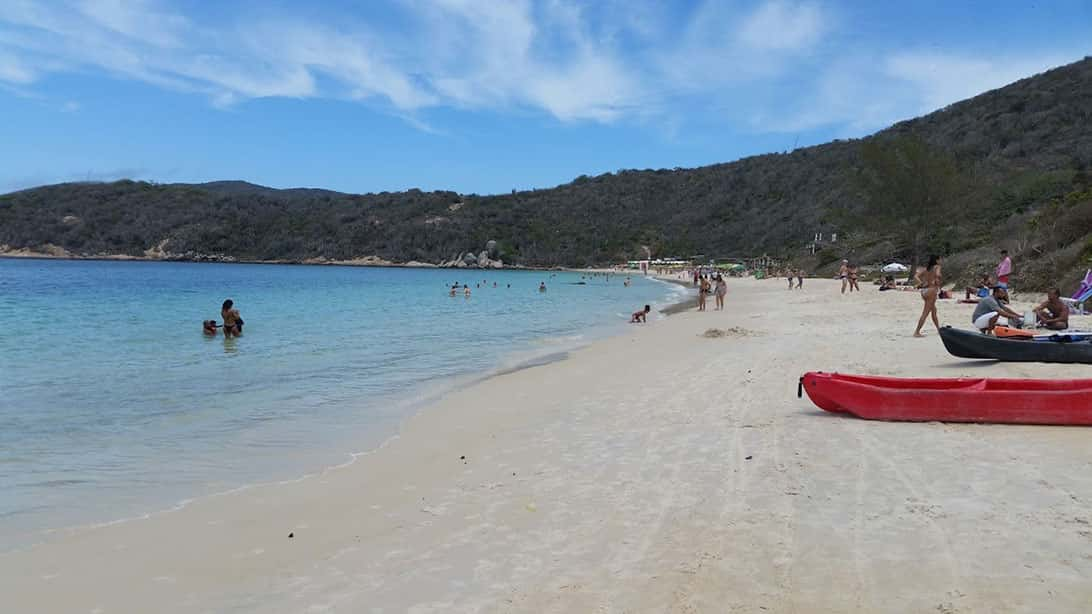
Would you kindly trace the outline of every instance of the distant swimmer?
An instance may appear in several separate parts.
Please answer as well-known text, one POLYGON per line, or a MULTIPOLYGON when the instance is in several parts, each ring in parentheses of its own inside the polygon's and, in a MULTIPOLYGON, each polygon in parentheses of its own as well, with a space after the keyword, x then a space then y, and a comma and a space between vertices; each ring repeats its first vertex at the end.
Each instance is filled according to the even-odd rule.
POLYGON ((646 323, 647 314, 651 311, 651 306, 646 304, 642 310, 637 311, 632 314, 631 318, 630 323, 646 323))
POLYGON ((543 293, 547 291, 547 290, 545 282, 541 282, 538 290, 543 293))
POLYGON ((627 276, 624 281, 624 285, 625 287, 629 287, 631 285, 631 281, 630 277, 627 276))
POLYGON ((237 337, 241 335, 244 322, 240 315, 239 310, 234 308, 232 299, 226 299, 222 305, 221 315, 223 322, 223 330, 225 337, 237 337))
POLYGON ((210 336, 215 336, 219 327, 215 320, 204 320, 203 323, 203 334, 210 336))
POLYGON ((469 286, 464 284, 463 289, 465 298, 466 297, 470 297, 471 295, 471 291, 469 287, 469 286))

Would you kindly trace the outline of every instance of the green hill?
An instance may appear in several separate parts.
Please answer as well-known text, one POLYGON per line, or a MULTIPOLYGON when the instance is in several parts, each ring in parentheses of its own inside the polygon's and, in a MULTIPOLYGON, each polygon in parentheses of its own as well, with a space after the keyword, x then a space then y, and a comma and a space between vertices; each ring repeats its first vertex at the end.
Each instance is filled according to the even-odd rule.
POLYGON ((418 191, 356 195, 315 189, 278 190, 241 182, 158 184, 129 181, 51 185, 0 196, 0 244, 9 249, 62 249, 74 256, 117 254, 183 259, 282 260, 378 258, 395 262, 443 262, 495 240, 505 263, 535 266, 604 264, 641 256, 645 245, 656 255, 724 257, 769 254, 818 271, 844 256, 865 263, 933 251, 950 255, 949 269, 968 275, 992 263, 1002 245, 1014 253, 1019 268, 1015 281, 1029 287, 1077 279, 1092 255, 1092 59, 1087 58, 891 127, 864 139, 844 141, 694 169, 630 170, 579 179, 556 188, 490 196, 418 191), (888 185, 903 195, 930 188, 935 203, 923 223, 928 231, 911 241, 898 220, 917 221, 915 211, 893 210, 876 186, 888 185), (941 191, 926 171, 881 169, 886 154, 898 166, 908 142, 923 144, 919 158, 951 169, 954 180, 941 191), (838 233, 840 242, 811 255, 808 246, 816 232, 838 233), (883 173, 903 174, 877 183, 883 173))

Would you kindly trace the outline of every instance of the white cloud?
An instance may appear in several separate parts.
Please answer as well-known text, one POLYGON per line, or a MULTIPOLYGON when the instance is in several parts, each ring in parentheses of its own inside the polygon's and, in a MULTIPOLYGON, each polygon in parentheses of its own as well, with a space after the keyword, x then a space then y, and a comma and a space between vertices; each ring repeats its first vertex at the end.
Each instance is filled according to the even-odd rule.
POLYGON ((811 2, 788 2, 780 0, 771 0, 762 4, 742 21, 738 31, 739 38, 747 46, 758 49, 776 51, 794 51, 807 48, 817 43, 828 28, 827 19, 817 5, 811 2))
POLYGON ((242 14, 210 24, 162 0, 0 0, 0 87, 23 95, 46 75, 62 72, 102 73, 208 97, 213 105, 227 107, 260 97, 357 99, 426 131, 440 132, 425 120, 428 110, 440 107, 546 113, 562 121, 637 121, 655 125, 684 126, 692 115, 729 124, 745 124, 764 132, 795 132, 835 126, 847 135, 859 135, 1081 56, 1027 52, 989 59, 957 54, 831 49, 830 34, 845 28, 825 6, 810 0, 765 0, 744 7, 715 0, 704 0, 692 11, 672 11, 654 0, 612 0, 605 4, 560 0, 513 0, 491 4, 480 0, 392 0, 389 9, 398 16, 381 29, 336 13, 307 21, 285 14, 242 14))
POLYGON ((826 67, 814 81, 804 84, 796 102, 772 114, 755 114, 751 122, 755 129, 766 132, 799 132, 821 128, 838 127, 841 136, 853 137, 862 136, 900 121, 941 109, 951 104, 1006 85, 1018 80, 1073 61, 1081 55, 1051 52, 985 59, 959 54, 899 52, 877 58, 860 58, 838 61, 826 67))
POLYGON ((79 0, 74 7, 82 16, 112 32, 152 45, 162 47, 180 47, 190 24, 188 19, 181 15, 170 12, 147 0, 79 0))
POLYGON ((542 109, 564 121, 583 120, 611 121, 620 116, 620 110, 638 96, 641 89, 634 72, 609 47, 602 44, 588 31, 586 17, 577 5, 558 0, 536 7, 528 2, 512 2, 494 6, 472 1, 441 0, 435 3, 417 3, 427 21, 427 38, 440 52, 424 59, 426 79, 442 98, 458 106, 469 108, 520 106, 542 109))
POLYGON ((26 64, 13 54, 5 53, 0 49, 0 81, 3 81, 15 84, 28 84, 34 81, 36 77, 36 73, 26 64))
POLYGON ((941 108, 956 102, 1073 61, 1080 55, 1049 54, 1037 57, 1032 56, 979 58, 962 55, 931 52, 921 53, 898 53, 886 59, 884 72, 887 76, 912 84, 919 93, 920 101, 918 111, 925 112, 941 108))

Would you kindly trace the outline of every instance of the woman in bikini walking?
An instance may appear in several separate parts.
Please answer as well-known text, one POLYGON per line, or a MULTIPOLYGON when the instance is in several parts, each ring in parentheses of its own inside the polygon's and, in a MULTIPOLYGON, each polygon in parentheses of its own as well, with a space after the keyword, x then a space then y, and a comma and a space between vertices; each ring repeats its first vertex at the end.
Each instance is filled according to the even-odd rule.
POLYGON ((923 310, 913 337, 924 337, 921 331, 927 317, 931 316, 938 333, 940 328, 936 305, 942 281, 940 257, 934 255, 929 258, 928 265, 924 271, 917 273, 915 277, 924 302, 923 310))

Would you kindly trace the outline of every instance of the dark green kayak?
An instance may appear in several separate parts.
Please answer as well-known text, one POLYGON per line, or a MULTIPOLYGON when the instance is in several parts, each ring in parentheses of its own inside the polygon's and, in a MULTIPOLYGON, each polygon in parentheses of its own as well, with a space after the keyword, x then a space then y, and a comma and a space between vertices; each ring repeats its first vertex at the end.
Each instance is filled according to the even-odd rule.
POLYGON ((940 331, 940 336, 946 348, 952 355, 963 358, 984 359, 1012 362, 1083 363, 1092 365, 1092 340, 1080 337, 1067 337, 1059 335, 1057 340, 1047 341, 1037 341, 1029 339, 1000 338, 975 331, 967 331, 944 326, 940 331))

